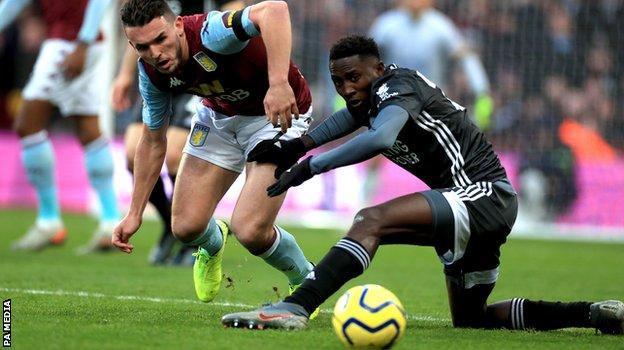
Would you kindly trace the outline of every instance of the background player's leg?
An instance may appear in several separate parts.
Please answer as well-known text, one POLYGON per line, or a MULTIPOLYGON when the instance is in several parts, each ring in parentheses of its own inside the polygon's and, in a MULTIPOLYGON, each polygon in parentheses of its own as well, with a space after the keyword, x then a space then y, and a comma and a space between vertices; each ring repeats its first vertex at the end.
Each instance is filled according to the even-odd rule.
POLYGON ((306 279, 302 286, 290 296, 285 298, 285 302, 301 305, 309 313, 314 310, 348 281, 358 276, 364 272, 375 254, 379 244, 410 244, 432 246, 436 243, 433 232, 431 208, 423 195, 417 193, 398 198, 379 205, 361 210, 356 216, 347 236, 339 241, 318 264, 314 269, 314 279, 306 279))
POLYGON ((39 209, 36 224, 17 242, 11 247, 15 249, 26 249, 30 250, 40 249, 51 243, 59 244, 65 240, 65 231, 62 223, 54 170, 54 155, 52 145, 45 130, 55 109, 54 105, 47 101, 41 100, 25 100, 16 119, 14 128, 21 139, 22 152, 21 156, 29 181, 36 190, 39 209))
POLYGON ((246 180, 232 215, 232 230, 241 244, 253 254, 261 257, 270 265, 284 273, 287 277, 291 286, 300 284, 308 273, 312 271, 312 265, 305 257, 293 236, 283 228, 274 225, 275 219, 284 199, 285 195, 273 198, 267 196, 265 189, 274 182, 275 165, 269 164, 260 164, 255 163, 247 163, 246 172, 246 180))
MULTIPOLYGON (((152 249, 147 260, 152 264, 161 264, 166 262, 170 255, 176 241, 171 232, 171 199, 166 195, 163 179, 159 176, 148 199, 158 213, 163 223, 163 229, 157 245, 152 249)), ((132 174, 134 167, 134 160, 137 145, 142 133, 143 126, 143 122, 136 122, 129 125, 125 131, 124 140, 127 162, 127 168, 132 174)))
POLYGON ((108 140, 101 133, 97 116, 93 115, 76 115, 71 117, 75 123, 77 136, 85 151, 84 156, 85 165, 89 179, 91 185, 98 195, 101 210, 100 217, 100 223, 89 243, 80 249, 81 253, 86 253, 97 250, 108 249, 112 247, 110 241, 113 229, 119 220, 120 216, 116 195, 113 184, 114 164, 110 147, 108 140))
MULTIPOLYGON (((167 132, 167 137, 168 141, 166 155, 166 163, 169 177, 174 185, 175 183, 179 167, 183 151, 189 132, 189 128, 173 125, 171 125, 167 132)), ((183 245, 171 260, 171 263, 175 265, 192 265, 195 259, 193 253, 196 249, 196 247, 187 245, 183 245)), ((161 242, 167 240, 171 233, 163 232, 163 236, 161 238, 161 242)))

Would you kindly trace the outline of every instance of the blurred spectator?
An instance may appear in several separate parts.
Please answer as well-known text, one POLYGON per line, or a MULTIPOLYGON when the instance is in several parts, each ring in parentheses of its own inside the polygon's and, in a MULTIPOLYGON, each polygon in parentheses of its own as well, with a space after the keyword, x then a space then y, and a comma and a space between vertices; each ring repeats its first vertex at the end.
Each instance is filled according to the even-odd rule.
POLYGON ((482 64, 450 19, 433 7, 434 0, 400 0, 396 8, 382 14, 377 18, 370 30, 370 35, 379 45, 383 59, 387 64, 394 63, 399 66, 418 70, 445 90, 451 88, 450 78, 452 74, 451 67, 456 63, 461 65, 466 80, 476 100, 473 110, 476 123, 481 129, 487 129, 490 124, 490 116, 492 112, 492 103, 489 90, 489 82, 482 64))

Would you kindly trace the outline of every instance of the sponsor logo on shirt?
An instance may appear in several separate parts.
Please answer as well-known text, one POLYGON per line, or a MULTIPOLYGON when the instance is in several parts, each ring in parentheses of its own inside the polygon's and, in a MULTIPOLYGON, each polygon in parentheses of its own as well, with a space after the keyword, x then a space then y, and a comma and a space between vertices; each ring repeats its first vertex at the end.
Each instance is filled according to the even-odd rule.
POLYGON ((175 77, 171 77, 170 80, 170 88, 179 86, 185 84, 185 82, 175 77))
POLYGON ((379 88, 376 93, 379 97, 382 100, 379 102, 382 102, 391 97, 398 95, 398 92, 388 92, 389 89, 386 82, 379 87, 379 88))

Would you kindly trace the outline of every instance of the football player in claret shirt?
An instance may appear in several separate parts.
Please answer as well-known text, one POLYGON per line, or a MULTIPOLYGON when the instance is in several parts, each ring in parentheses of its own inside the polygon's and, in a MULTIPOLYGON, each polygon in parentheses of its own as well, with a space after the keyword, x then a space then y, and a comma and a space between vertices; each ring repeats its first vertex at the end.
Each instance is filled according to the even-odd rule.
MULTIPOLYGON (((137 83, 137 64, 138 56, 133 47, 127 44, 120 68, 112 85, 111 102, 114 109, 118 112, 131 108, 134 120, 125 130, 124 137, 128 171, 133 171, 135 151, 142 131, 142 117, 141 113, 142 99, 138 98, 132 101, 137 83)), ((166 192, 163 179, 159 177, 149 197, 149 201, 157 211, 163 223, 163 230, 157 244, 150 252, 148 260, 151 264, 159 265, 169 263, 173 265, 185 265, 194 263, 195 258, 192 254, 196 251, 196 247, 190 246, 183 246, 179 249, 179 244, 171 232, 171 199, 166 192)), ((187 94, 179 94, 172 99, 172 107, 173 113, 167 133, 168 142, 165 160, 167 171, 172 183, 175 183, 183 149, 190 130, 191 122, 197 97, 187 94)), ((189 15, 204 12, 204 0, 174 0, 167 2, 174 13, 178 15, 189 15)), ((246 6, 242 0, 224 0, 216 2, 222 11, 242 9, 246 6)))
MULTIPOLYGON (((76 134, 84 149, 84 162, 89 181, 98 196, 101 207, 100 222, 90 242, 79 249, 80 253, 111 249, 111 234, 120 217, 113 185, 113 160, 108 141, 101 133, 97 116, 101 98, 102 75, 99 62, 103 54, 104 46, 98 27, 111 0, 38 0, 38 4, 46 25, 47 33, 31 75, 22 95, 24 101, 16 118, 14 127, 21 140, 22 149, 21 156, 29 181, 36 190, 39 208, 36 222, 21 239, 11 246, 16 250, 39 250, 49 245, 63 243, 66 238, 66 231, 62 221, 54 170, 55 162, 52 144, 46 129, 56 109, 64 117, 71 119, 76 124, 76 134)), ((11 23, 31 0, 3 0, 0 4, 0 33, 11 23)))
POLYGON ((380 59, 378 48, 372 39, 359 36, 341 38, 330 51, 330 72, 337 91, 347 102, 347 108, 335 113, 308 134, 292 141, 280 141, 279 147, 273 143, 264 142, 250 158, 260 162, 275 162, 284 167, 284 159, 293 160, 302 155, 301 148, 310 149, 341 137, 363 126, 369 129, 333 150, 307 158, 282 174, 278 181, 268 188, 268 196, 276 196, 316 175, 338 167, 357 163, 381 154, 423 181, 432 189, 403 196, 358 212, 347 235, 333 247, 299 288, 282 302, 252 311, 225 315, 222 319, 224 325, 233 327, 298 329, 306 327, 309 314, 348 281, 366 271, 380 244, 408 244, 434 247, 444 267, 453 325, 457 327, 526 329, 547 330, 568 327, 594 327, 606 334, 624 334, 624 303, 614 300, 598 302, 558 302, 536 301, 520 298, 486 304, 498 278, 500 250, 515 221, 517 214, 517 196, 497 156, 483 134, 468 118, 465 108, 446 97, 443 91, 419 72, 394 66, 385 66, 380 59))
POLYGON ((275 165, 247 162, 246 157, 262 140, 289 140, 300 136, 307 130, 311 116, 311 95, 307 83, 297 68, 290 60, 291 38, 289 11, 286 3, 281 1, 262 2, 238 11, 218 12, 189 16, 175 16, 163 0, 129 0, 121 8, 121 18, 126 36, 139 55, 139 88, 144 101, 143 116, 144 128, 136 153, 134 171, 135 183, 129 212, 115 229, 112 242, 122 251, 129 253, 134 249, 128 239, 138 230, 149 194, 159 174, 165 155, 167 126, 172 113, 170 106, 171 95, 189 93, 203 97, 194 117, 175 185, 172 209, 172 232, 184 244, 199 246, 194 267, 194 278, 197 296, 201 301, 210 302, 218 292, 222 276, 221 261, 227 234, 231 230, 244 247, 286 275, 293 290, 314 267, 305 257, 292 235, 273 223, 285 196, 267 197, 264 189, 274 181, 275 165), (246 179, 233 212, 230 226, 211 218, 218 203, 244 168, 246 179))

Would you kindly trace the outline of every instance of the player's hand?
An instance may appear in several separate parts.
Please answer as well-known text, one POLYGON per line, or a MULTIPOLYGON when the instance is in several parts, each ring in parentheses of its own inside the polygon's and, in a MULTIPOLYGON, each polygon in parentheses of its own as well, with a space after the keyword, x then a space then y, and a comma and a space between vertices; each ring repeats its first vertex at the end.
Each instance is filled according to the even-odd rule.
POLYGON ((292 125, 292 117, 299 118, 299 112, 297 106, 295 97, 292 89, 288 82, 286 82, 269 86, 264 101, 264 106, 267 119, 269 121, 276 127, 280 124, 281 131, 285 133, 292 125))
POLYGON ((305 155, 306 151, 303 141, 299 138, 296 138, 291 140, 266 140, 262 141, 251 151, 247 157, 247 162, 270 163, 277 165, 274 176, 277 180, 283 172, 295 164, 299 158, 305 155))
POLYGON ((134 82, 134 77, 128 74, 120 73, 115 79, 112 86, 111 97, 111 104, 113 108, 116 112, 120 112, 125 110, 131 106, 132 102, 129 97, 129 92, 131 87, 134 82))
POLYGON ((494 107, 494 102, 492 98, 489 94, 482 94, 477 97, 474 105, 475 121, 478 128, 483 131, 488 130, 490 126, 491 122, 491 117, 493 113, 494 107))
POLYGON ((127 215, 113 230, 112 241, 113 246, 126 253, 131 253, 133 249, 133 245, 129 241, 130 237, 138 230, 141 224, 141 217, 127 215))
POLYGON ((84 43, 78 43, 74 51, 65 57, 64 61, 61 64, 61 69, 64 75, 67 80, 71 80, 75 78, 80 75, 83 71, 86 60, 87 52, 88 45, 84 43))
POLYGON ((297 186, 301 184, 315 175, 311 173, 310 165, 310 161, 312 157, 311 156, 300 162, 302 163, 297 164, 283 173, 280 177, 277 182, 267 188, 267 193, 269 197, 275 197, 285 192, 291 187, 297 186))

